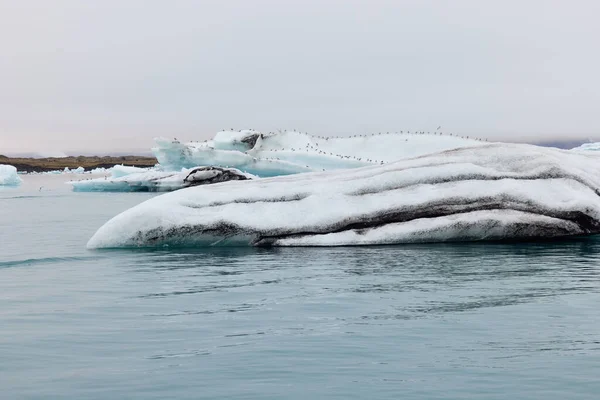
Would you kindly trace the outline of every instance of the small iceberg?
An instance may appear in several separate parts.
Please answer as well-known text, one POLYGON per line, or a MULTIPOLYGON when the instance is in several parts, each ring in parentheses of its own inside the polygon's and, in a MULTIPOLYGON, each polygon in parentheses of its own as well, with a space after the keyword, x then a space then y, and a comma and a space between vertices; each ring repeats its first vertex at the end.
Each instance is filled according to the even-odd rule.
POLYGON ((17 186, 22 183, 22 179, 18 175, 17 170, 14 166, 10 165, 0 164, 0 186, 17 186))
POLYGON ((600 156, 528 145, 510 144, 489 144, 440 152, 381 165, 345 170, 303 174, 195 187, 155 197, 116 216, 99 229, 88 242, 88 248, 175 246, 342 246, 456 241, 521 240, 556 238, 600 233, 600 156))
POLYGON ((66 166, 62 172, 66 174, 70 173, 73 174, 81 174, 85 173, 85 169, 81 166, 75 169, 70 169, 67 167, 66 166))
POLYGON ((168 172, 155 169, 143 169, 132 167, 115 166, 111 170, 112 176, 108 177, 66 182, 72 185, 74 191, 83 192, 155 192, 172 191, 188 187, 237 180, 247 180, 255 177, 235 169, 215 167, 199 167, 191 169, 185 169, 179 172, 168 172))

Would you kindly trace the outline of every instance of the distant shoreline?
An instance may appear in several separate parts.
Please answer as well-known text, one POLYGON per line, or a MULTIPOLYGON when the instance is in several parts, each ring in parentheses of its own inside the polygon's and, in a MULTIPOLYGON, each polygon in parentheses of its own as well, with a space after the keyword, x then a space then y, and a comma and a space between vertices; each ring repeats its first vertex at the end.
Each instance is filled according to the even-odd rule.
POLYGON ((153 157, 139 156, 84 156, 57 158, 16 158, 0 155, 0 164, 7 164, 16 167, 19 172, 44 172, 56 170, 62 170, 66 168, 72 169, 83 167, 86 171, 97 168, 109 168, 115 165, 120 164, 128 166, 145 167, 151 167, 157 164, 157 159, 153 157))

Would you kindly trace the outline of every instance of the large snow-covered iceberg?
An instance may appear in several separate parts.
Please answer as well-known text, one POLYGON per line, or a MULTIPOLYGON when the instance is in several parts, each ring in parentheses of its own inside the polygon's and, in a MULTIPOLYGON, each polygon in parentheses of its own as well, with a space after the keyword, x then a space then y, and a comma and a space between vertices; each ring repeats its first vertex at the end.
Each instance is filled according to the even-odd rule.
POLYGON ((405 158, 418 156, 461 147, 483 145, 484 141, 456 136, 442 134, 438 132, 430 134, 423 132, 403 133, 383 133, 351 136, 347 137, 322 137, 294 131, 288 131, 265 134, 252 130, 224 131, 217 133, 213 139, 203 142, 182 143, 176 140, 156 139, 156 145, 152 150, 162 168, 169 170, 178 170, 203 165, 209 165, 235 168, 262 177, 266 177, 327 170, 346 169, 381 164, 405 158))
POLYGON ((89 192, 99 192, 108 191, 112 192, 165 191, 171 191, 193 186, 223 182, 227 181, 252 179, 256 177, 235 169, 215 167, 201 167, 190 169, 184 169, 178 172, 171 172, 154 169, 139 171, 121 168, 117 166, 112 169, 112 177, 99 178, 67 182, 73 186, 74 191, 89 192))
POLYGON ((21 184, 22 180, 18 175, 17 170, 14 166, 10 165, 0 164, 0 185, 11 186, 16 186, 21 184))
POLYGON ((264 246, 316 246, 390 244, 416 242, 550 238, 600 233, 600 157, 594 154, 584 154, 528 145, 506 144, 491 144, 457 149, 376 166, 347 170, 303 174, 190 188, 153 198, 115 217, 100 228, 88 243, 88 248, 102 248, 173 245, 178 246, 247 245, 264 246))

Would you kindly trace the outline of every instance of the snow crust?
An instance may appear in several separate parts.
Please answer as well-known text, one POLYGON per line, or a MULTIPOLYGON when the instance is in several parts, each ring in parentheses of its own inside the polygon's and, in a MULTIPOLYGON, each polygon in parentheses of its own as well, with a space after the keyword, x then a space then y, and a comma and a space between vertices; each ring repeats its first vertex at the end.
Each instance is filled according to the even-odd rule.
POLYGON ((320 137, 301 132, 291 131, 264 134, 253 130, 225 131, 217 133, 213 139, 203 142, 182 143, 178 141, 161 138, 155 139, 156 145, 152 150, 162 167, 167 170, 178 170, 199 165, 210 165, 235 168, 262 177, 267 177, 317 171, 356 168, 371 165, 378 165, 406 158, 418 156, 461 147, 483 145, 483 141, 444 134, 419 132, 407 133, 384 133, 361 135, 346 137, 320 137))
POLYGON ((22 180, 17 174, 17 170, 14 166, 10 165, 0 164, 0 185, 9 186, 17 186, 21 184, 22 180))
POLYGON ((509 144, 489 144, 445 151, 382 165, 346 170, 303 174, 190 188, 156 197, 126 211, 107 222, 89 241, 88 248, 140 247, 155 246, 219 246, 223 245, 298 246, 363 245, 421 242, 550 238, 600 233, 600 156, 527 145, 509 144))

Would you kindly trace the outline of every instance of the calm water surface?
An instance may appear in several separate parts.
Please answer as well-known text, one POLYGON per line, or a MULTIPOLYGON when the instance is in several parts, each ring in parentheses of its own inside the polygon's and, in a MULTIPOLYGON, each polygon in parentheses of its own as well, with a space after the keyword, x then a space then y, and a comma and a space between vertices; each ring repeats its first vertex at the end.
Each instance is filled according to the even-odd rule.
POLYGON ((105 220, 154 195, 150 194, 91 194, 70 192, 63 176, 26 176, 22 188, 0 190, 0 399, 165 399, 283 399, 600 399, 600 239, 593 239, 544 244, 483 244, 396 246, 351 248, 157 250, 153 251, 86 251, 86 241, 105 220))

